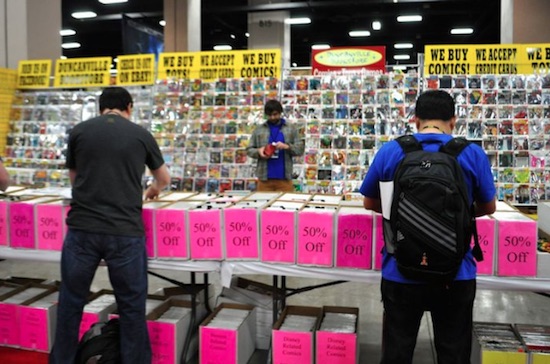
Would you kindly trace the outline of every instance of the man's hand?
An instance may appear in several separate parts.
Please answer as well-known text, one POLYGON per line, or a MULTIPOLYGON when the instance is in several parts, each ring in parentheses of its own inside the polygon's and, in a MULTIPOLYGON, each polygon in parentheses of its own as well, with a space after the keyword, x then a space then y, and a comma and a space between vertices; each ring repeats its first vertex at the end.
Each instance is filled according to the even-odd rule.
POLYGON ((258 153, 260 158, 264 159, 268 159, 269 157, 265 155, 265 147, 261 147, 259 148, 258 149, 258 153))
POLYGON ((280 150, 283 149, 281 150, 286 150, 290 149, 290 147, 289 145, 282 142, 279 142, 275 143, 275 145, 276 149, 280 150))

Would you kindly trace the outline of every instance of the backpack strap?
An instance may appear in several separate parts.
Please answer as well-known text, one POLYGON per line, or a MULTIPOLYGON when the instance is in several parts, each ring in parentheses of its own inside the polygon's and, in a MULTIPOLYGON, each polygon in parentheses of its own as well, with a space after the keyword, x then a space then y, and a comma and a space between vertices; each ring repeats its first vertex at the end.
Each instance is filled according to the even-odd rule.
MULTIPOLYGON (((440 151, 450 155, 456 158, 470 143, 469 141, 462 137, 455 137, 445 144, 440 147, 440 151)), ((472 226, 472 232, 474 243, 474 245, 472 249, 472 253, 475 259, 479 262, 483 261, 483 252, 480 246, 479 241, 477 229, 477 225, 475 217, 475 209, 473 205, 471 206, 472 226)))
POLYGON ((440 151, 450 155, 456 158, 462 151, 465 148, 471 143, 464 138, 462 137, 455 137, 450 140, 444 145, 440 146, 440 151))
POLYGON ((404 135, 395 139, 401 147, 403 150, 405 154, 415 151, 423 150, 423 148, 419 141, 413 136, 411 135, 404 135))

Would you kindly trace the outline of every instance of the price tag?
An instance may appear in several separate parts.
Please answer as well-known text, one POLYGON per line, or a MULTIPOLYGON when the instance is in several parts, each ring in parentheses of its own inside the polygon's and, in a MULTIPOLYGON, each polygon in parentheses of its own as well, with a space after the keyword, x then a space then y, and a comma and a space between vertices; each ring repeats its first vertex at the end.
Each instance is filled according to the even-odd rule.
POLYGON ((226 251, 226 259, 259 259, 258 236, 258 212, 255 208, 243 209, 233 208, 224 210, 225 243, 226 251))
POLYGON ((36 206, 37 231, 38 249, 60 251, 63 244, 63 205, 47 204, 40 204, 36 206))
POLYGON ((292 211, 263 210, 261 214, 261 260, 265 262, 269 262, 288 263, 292 264, 296 262, 295 251, 295 233, 296 213, 292 211))
POLYGON ((178 258, 187 259, 188 255, 185 220, 185 211, 166 208, 157 210, 156 213, 155 220, 157 257, 178 258))
POLYGON ((498 223, 498 276, 536 276, 536 257, 537 229, 535 221, 503 221, 501 219, 498 223))
POLYGON ((336 266, 340 267, 370 269, 372 265, 372 245, 373 219, 371 214, 347 214, 338 216, 337 245, 337 253, 336 266))
POLYGON ((12 248, 20 248, 35 249, 34 217, 33 211, 34 209, 34 205, 21 202, 12 202, 10 205, 10 214, 11 218, 10 225, 10 243, 12 248))
POLYGON ((220 210, 191 210, 188 212, 189 218, 189 233, 190 241, 191 259, 208 259, 219 260, 223 259, 221 240, 220 210))
POLYGON ((299 215, 298 232, 298 255, 297 264, 310 265, 332 266, 333 262, 334 221, 334 212, 310 212, 300 211, 299 215))

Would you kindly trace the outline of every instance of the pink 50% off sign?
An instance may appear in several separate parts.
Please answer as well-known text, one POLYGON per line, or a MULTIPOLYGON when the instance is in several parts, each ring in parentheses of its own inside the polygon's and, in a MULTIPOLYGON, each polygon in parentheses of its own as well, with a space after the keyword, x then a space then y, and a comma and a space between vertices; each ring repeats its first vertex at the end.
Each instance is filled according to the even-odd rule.
POLYGON ((332 266, 333 260, 333 250, 334 230, 333 226, 334 220, 334 213, 328 213, 304 212, 302 211, 299 216, 298 255, 297 264, 312 265, 332 266))
POLYGON ((220 221, 220 210, 212 210, 208 211, 189 211, 189 220, 190 230, 189 234, 190 238, 191 258, 194 259, 207 259, 220 260, 223 258, 222 253, 220 221))
POLYGON ((290 211, 263 210, 262 215, 261 222, 261 260, 265 262, 295 263, 295 235, 294 231, 295 221, 295 213, 290 211))
POLYGON ((498 233, 499 237, 498 242, 498 276, 536 276, 536 245, 537 229, 535 220, 531 222, 521 221, 499 221, 498 233))

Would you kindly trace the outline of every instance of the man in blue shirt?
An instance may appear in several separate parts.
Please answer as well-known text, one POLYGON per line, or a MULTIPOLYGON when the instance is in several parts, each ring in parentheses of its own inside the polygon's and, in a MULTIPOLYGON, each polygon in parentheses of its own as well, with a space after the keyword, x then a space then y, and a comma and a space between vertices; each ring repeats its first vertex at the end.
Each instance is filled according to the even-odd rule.
POLYGON ((288 123, 281 117, 283 109, 281 103, 277 100, 272 99, 267 101, 264 107, 264 112, 267 118, 266 122, 260 125, 253 131, 247 147, 247 156, 257 159, 257 171, 258 182, 257 191, 273 191, 290 192, 295 191, 292 181, 293 164, 292 157, 304 154, 304 144, 297 131, 293 125, 288 123))
MULTIPOLYGON (((431 311, 438 364, 461 363, 470 363, 473 307, 476 289, 476 264, 470 250, 466 255, 452 284, 429 283, 411 280, 405 277, 399 272, 395 258, 384 250, 383 255, 381 291, 384 307, 382 363, 408 364, 412 362, 420 322, 425 311, 431 311)), ((439 147, 449 141, 456 122, 454 99, 446 92, 441 90, 430 90, 420 95, 417 100, 415 111, 415 121, 418 132, 414 136, 421 144, 425 151, 438 151, 439 147)), ((463 170, 468 189, 469 200, 474 204, 476 217, 493 213, 496 207, 495 188, 489 161, 484 151, 478 146, 472 143, 461 152, 457 159, 463 170)), ((404 157, 404 153, 396 141, 389 141, 378 151, 361 187, 360 191, 364 197, 364 207, 382 213, 380 182, 392 181, 398 164, 404 157)))

